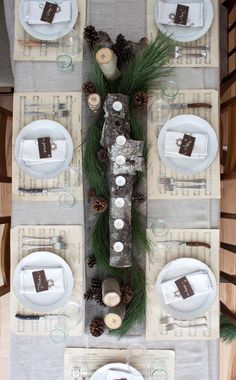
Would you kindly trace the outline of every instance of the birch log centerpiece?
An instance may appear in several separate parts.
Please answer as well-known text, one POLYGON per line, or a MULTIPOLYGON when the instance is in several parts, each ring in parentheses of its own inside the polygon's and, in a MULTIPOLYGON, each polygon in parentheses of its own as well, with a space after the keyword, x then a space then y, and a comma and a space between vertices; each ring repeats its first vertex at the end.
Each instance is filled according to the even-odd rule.
POLYGON ((117 67, 117 57, 115 53, 109 48, 102 48, 97 51, 96 56, 96 60, 102 71, 105 77, 109 80, 113 81, 117 79, 120 75, 120 72, 117 67))
POLYGON ((137 171, 143 171, 144 167, 144 160, 142 156, 144 144, 142 141, 132 140, 130 136, 129 107, 129 97, 121 94, 109 94, 106 99, 104 105, 105 117, 100 143, 108 151, 109 163, 110 193, 109 221, 110 239, 110 266, 124 268, 132 265, 131 250, 131 238, 132 234, 131 227, 131 215, 133 184, 133 178, 137 171))
POLYGON ((104 318, 104 321, 106 325, 109 329, 118 329, 121 325, 124 318, 126 309, 124 305, 123 304, 119 304, 118 306, 111 308, 108 309, 108 313, 107 314, 104 318))
POLYGON ((91 111, 95 112, 95 113, 100 109, 101 105, 101 99, 100 95, 96 93, 93 93, 89 95, 87 99, 88 101, 88 105, 91 111))
POLYGON ((113 307, 119 304, 121 300, 121 294, 119 282, 116 279, 112 278, 105 278, 102 284, 102 297, 104 304, 110 307, 113 307))

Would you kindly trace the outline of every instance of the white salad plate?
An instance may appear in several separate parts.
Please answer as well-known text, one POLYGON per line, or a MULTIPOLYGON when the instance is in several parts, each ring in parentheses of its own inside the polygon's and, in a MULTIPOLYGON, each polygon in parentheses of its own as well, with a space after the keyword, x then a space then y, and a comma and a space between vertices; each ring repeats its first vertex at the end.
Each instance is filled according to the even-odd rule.
MULTIPOLYGON (((159 24, 157 21, 158 9, 158 4, 159 0, 157 0, 155 10, 155 20, 158 27, 162 33, 166 34, 176 41, 181 42, 189 42, 194 41, 200 38, 205 35, 211 26, 213 19, 214 13, 212 4, 211 0, 202 0, 203 3, 203 27, 186 27, 180 26, 159 24)), ((184 0, 180 2, 179 0, 165 0, 165 2, 184 5, 185 4, 200 2, 201 0, 184 0)))
POLYGON ((183 114, 168 120, 161 129, 158 138, 158 150, 161 160, 170 168, 178 172, 191 175, 192 174, 200 173, 208 168, 213 162, 215 160, 218 149, 218 140, 215 132, 211 125, 205 120, 195 115, 189 115, 183 114), (170 157, 165 155, 164 148, 165 135, 166 131, 171 131, 187 133, 200 133, 208 135, 208 153, 207 157, 199 159, 192 159, 188 157, 170 157))
POLYGON ((58 175, 69 166, 73 155, 73 143, 70 135, 66 129, 62 125, 57 122, 50 120, 46 120, 37 120, 32 122, 23 128, 18 135, 15 142, 15 158, 18 165, 25 173, 31 177, 41 179, 46 179, 54 177, 58 175), (50 137, 51 140, 67 140, 67 154, 65 160, 63 161, 52 162, 34 165, 26 165, 23 159, 20 158, 20 151, 21 143, 22 139, 27 139, 31 140, 36 139, 42 137, 50 137))
POLYGON ((71 295, 73 287, 73 277, 72 272, 70 268, 66 262, 59 256, 53 253, 46 251, 38 251, 28 255, 21 260, 18 264, 14 272, 13 279, 13 288, 16 296, 21 303, 26 307, 32 310, 39 312, 47 312, 52 311, 60 307, 64 306, 69 299, 71 295), (28 294, 24 293, 20 293, 20 271, 24 268, 30 269, 36 268, 47 269, 51 267, 52 268, 63 268, 64 282, 64 292, 47 292, 49 291, 37 292, 28 294))
POLYGON ((204 263, 198 260, 191 258, 181 258, 171 262, 164 266, 164 267, 159 274, 156 283, 156 289, 158 300, 161 306, 166 312, 172 316, 177 319, 190 320, 194 319, 199 316, 203 315, 212 305, 216 297, 217 288, 216 287, 216 280, 214 275, 210 268, 204 263), (181 277, 198 270, 202 270, 207 271, 211 283, 212 289, 208 293, 197 296, 187 298, 171 304, 166 304, 162 293, 161 284, 166 281, 170 280, 174 278, 181 277))
POLYGON ((131 366, 127 364, 123 363, 111 363, 104 365, 94 372, 90 378, 90 380, 105 380, 107 375, 107 371, 109 370, 113 370, 114 372, 114 379, 116 379, 116 369, 120 376, 120 372, 124 372, 124 377, 125 379, 125 374, 129 373, 129 376, 130 380, 132 379, 132 376, 136 380, 144 380, 143 376, 142 375, 138 370, 131 366))
MULTIPOLYGON (((19 19, 22 26, 25 31, 34 38, 46 41, 55 40, 62 37, 71 31, 76 22, 78 14, 78 9, 77 0, 63 0, 71 2, 71 17, 70 21, 66 22, 56 23, 48 24, 50 23, 40 24, 28 24, 26 20, 26 14, 25 16, 24 6, 25 0, 21 0, 19 6, 19 19)), ((52 2, 56 2, 59 6, 62 0, 58 0, 57 2, 53 0, 52 2)), ((34 0, 40 2, 40 0, 34 0)))

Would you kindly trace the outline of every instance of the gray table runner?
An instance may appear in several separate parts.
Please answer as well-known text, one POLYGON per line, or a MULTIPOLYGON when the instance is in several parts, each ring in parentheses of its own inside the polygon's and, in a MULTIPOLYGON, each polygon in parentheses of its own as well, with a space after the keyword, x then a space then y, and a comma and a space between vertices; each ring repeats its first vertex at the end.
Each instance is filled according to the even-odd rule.
MULTIPOLYGON (((63 380, 63 361, 64 347, 53 345, 46 337, 25 337, 11 336, 10 364, 10 380, 56 380, 63 380)), ((146 27, 146 0, 87 0, 87 24, 93 24, 99 29, 107 31, 113 39, 120 32, 130 39, 136 40, 145 35, 146 27)), ((54 62, 13 62, 13 71, 15 78, 15 91, 50 91, 54 92, 63 91, 80 91, 82 82, 89 76, 91 70, 88 48, 84 52, 83 79, 82 78, 82 64, 76 64, 72 73, 61 73, 57 71, 54 62)), ((172 349, 176 350, 176 380, 215 380, 219 379, 218 358, 218 341, 190 341, 186 342, 147 342, 148 347, 172 349)), ((78 204, 73 210, 62 210, 56 202, 13 202, 12 224, 81 224, 82 205, 78 204)), ((195 200, 191 201, 181 201, 181 228, 218 228, 219 200, 195 200), (191 213, 188 211, 191 204, 191 213)), ((219 70, 203 68, 191 69, 183 69, 177 68, 175 72, 175 78, 180 88, 186 89, 197 88, 211 88, 218 89, 219 81, 219 70)), ((86 334, 82 337, 69 339, 67 346, 124 348, 129 344, 135 342, 145 343, 144 337, 127 337, 118 341, 106 335, 100 338, 95 338, 86 334)), ((180 227, 180 201, 157 201, 149 204, 151 211, 149 218, 161 217, 167 221, 170 228, 180 227)), ((4 0, 6 18, 12 54, 14 41, 14 0, 4 0)), ((83 127, 86 125, 87 109, 84 103, 83 112, 83 127)), ((88 120, 92 120, 92 116, 87 119, 87 125, 89 125, 88 120)))

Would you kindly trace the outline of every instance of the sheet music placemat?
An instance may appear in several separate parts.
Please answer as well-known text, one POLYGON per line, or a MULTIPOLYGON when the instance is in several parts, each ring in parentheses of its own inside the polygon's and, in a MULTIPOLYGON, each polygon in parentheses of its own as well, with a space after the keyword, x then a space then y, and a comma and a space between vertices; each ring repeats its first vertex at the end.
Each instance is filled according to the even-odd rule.
MULTIPOLYGON (((113 362, 116 363, 125 363, 126 361, 125 355, 127 350, 121 349, 96 349, 88 348, 90 349, 76 348, 66 348, 64 355, 64 380, 71 380, 71 375, 73 367, 79 367, 82 363, 86 363, 88 367, 89 379, 91 376, 91 374, 102 366, 113 362)), ((141 372, 144 378, 148 378, 147 369, 147 360, 150 365, 150 369, 155 368, 163 368, 168 374, 168 380, 175 380, 175 352, 171 350, 153 350, 149 349, 151 350, 147 350, 147 356, 143 357, 141 356, 136 359, 137 364, 134 359, 134 367, 141 372)))
MULTIPOLYGON (((27 61, 55 61, 58 54, 58 47, 42 47, 44 46, 34 47, 22 46, 17 40, 30 41, 41 41, 36 39, 31 36, 25 31, 21 25, 19 18, 19 6, 20 0, 15 0, 15 23, 14 46, 14 60, 27 61)), ((78 4, 78 17, 74 29, 79 33, 79 37, 82 42, 83 40, 83 30, 85 26, 86 20, 86 0, 77 0, 78 4)), ((81 62, 83 58, 83 49, 78 55, 73 57, 73 61, 81 62)))
MULTIPOLYGON (((182 43, 176 42, 177 46, 191 46, 196 45, 201 46, 206 45, 210 47, 206 57, 195 58, 191 57, 185 57, 183 56, 176 59, 171 59, 170 62, 174 67, 219 67, 219 5, 217 0, 212 0, 212 4, 214 9, 214 16, 213 21, 211 27, 207 33, 199 39, 195 41, 187 43, 182 43)), ((154 15, 156 3, 157 0, 147 0, 147 33, 149 39, 153 39, 157 36, 158 29, 156 24, 154 15)), ((200 52, 194 50, 193 52, 200 52)))
MULTIPOLYGON (((214 199, 220 197, 220 174, 219 151, 215 160, 207 170, 195 175, 185 175, 177 172, 169 168, 160 159, 157 147, 157 136, 158 132, 155 123, 151 122, 148 116, 148 138, 149 150, 147 176, 148 200, 165 199, 214 199), (175 187, 173 191, 167 191, 167 187, 160 183, 160 178, 172 178, 176 180, 205 179, 206 181, 206 189, 183 189, 175 187)), ((194 114, 208 121, 215 131, 219 138, 219 123, 218 92, 215 90, 203 90, 180 90, 174 102, 177 103, 187 103, 202 102, 212 104, 212 108, 186 108, 172 111, 172 117, 182 114, 194 114)), ((155 95, 150 99, 150 103, 155 100, 155 95)))
MULTIPOLYGON (((27 188, 55 188, 59 187, 65 190, 69 189, 76 197, 77 201, 83 201, 82 159, 82 148, 81 119, 81 92, 65 93, 39 93, 14 93, 13 131, 12 178, 13 178, 12 191, 13 198, 16 200, 53 201, 57 201, 60 193, 56 192, 40 193, 26 193, 18 192, 18 187, 27 188), (74 151, 72 162, 70 164, 70 169, 67 169, 58 176, 51 179, 43 180, 32 178, 25 174, 18 166, 16 162, 14 153, 15 139, 21 130, 32 121, 45 118, 54 120, 63 125, 71 135, 73 141, 74 151), (60 118, 50 115, 35 116, 25 114, 26 110, 31 111, 40 110, 33 107, 27 107, 27 103, 48 104, 55 105, 59 103, 66 103, 66 108, 69 112, 69 116, 60 118)), ((42 108, 43 111, 49 112, 54 108, 42 108)))
POLYGON ((185 230, 177 229, 173 229, 168 232, 167 236, 158 238, 152 230, 146 230, 152 242, 151 254, 147 254, 146 265, 147 296, 146 313, 146 339, 151 341, 168 340, 204 340, 215 339, 219 337, 219 230, 205 230, 189 229, 185 230), (164 326, 160 324, 160 319, 168 314, 163 310, 158 302, 155 286, 158 275, 164 266, 169 262, 183 257, 195 258, 207 264, 211 269, 216 277, 217 287, 217 293, 215 301, 210 309, 206 313, 208 328, 204 330, 200 328, 178 328, 176 325, 172 331, 165 331, 164 326), (210 249, 202 247, 187 247, 183 245, 169 248, 166 252, 158 252, 157 241, 169 241, 173 240, 190 241, 201 241, 209 243, 211 245, 210 249))
MULTIPOLYGON (((23 236, 47 237, 60 236, 65 244, 65 249, 58 251, 48 248, 46 250, 55 253, 64 259, 70 267, 73 273, 74 285, 70 301, 79 302, 84 310, 84 301, 83 297, 85 284, 84 277, 84 239, 82 225, 40 226, 25 226, 16 226, 11 231, 11 277, 13 278, 15 268, 22 258, 35 251, 45 250, 45 249, 33 249, 27 252, 21 249, 23 236)), ((34 314, 38 315, 43 314, 61 314, 66 313, 66 306, 58 309, 52 312, 40 313, 35 312, 23 306, 16 297, 12 288, 11 297, 11 332, 18 335, 47 335, 58 322, 58 318, 48 319, 37 321, 26 321, 15 318, 15 313, 30 315, 34 314)), ((70 332, 70 335, 77 336, 81 336, 84 331, 84 317, 80 324, 70 332)), ((34 240, 35 243, 43 244, 42 241, 34 240)))

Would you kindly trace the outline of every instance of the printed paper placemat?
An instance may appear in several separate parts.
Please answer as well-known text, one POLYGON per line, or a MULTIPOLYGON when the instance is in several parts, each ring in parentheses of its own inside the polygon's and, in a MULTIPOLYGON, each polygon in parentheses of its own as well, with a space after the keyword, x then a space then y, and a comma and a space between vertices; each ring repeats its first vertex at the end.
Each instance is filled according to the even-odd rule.
MULTIPOLYGON (((150 117, 148 117, 148 144, 149 148, 147 176, 148 200, 167 199, 214 199, 220 197, 220 174, 219 151, 218 152, 216 158, 207 170, 195 175, 185 175, 177 172, 169 168, 160 159, 157 147, 157 136, 159 131, 154 123, 150 121, 150 117), (203 189, 187 189, 179 188, 178 185, 181 185, 181 180, 199 180, 201 179, 206 181, 206 187, 203 189), (162 182, 166 180, 179 181, 172 191, 168 191, 168 187, 162 182)), ((219 139, 219 115, 218 92, 215 90, 180 90, 174 102, 175 103, 210 103, 213 108, 185 108, 177 110, 172 110, 172 117, 183 114, 194 114, 206 120, 214 129, 219 139)), ((155 94, 150 100, 150 105, 155 99, 155 94)))
MULTIPOLYGON (((84 310, 84 301, 83 297, 85 284, 84 277, 84 242, 83 229, 81 225, 41 226, 16 226, 11 231, 11 276, 13 280, 14 270, 22 258, 35 251, 46 250, 57 254, 64 259, 71 269, 73 274, 74 285, 70 301, 79 302, 84 310), (56 251, 50 248, 36 248, 29 251, 22 251, 23 236, 47 237, 60 236, 66 248, 56 251)), ((57 318, 35 321, 26 321, 15 318, 15 314, 17 313, 25 315, 58 314, 66 313, 66 306, 58 309, 52 312, 38 313, 31 310, 23 306, 16 297, 12 288, 11 297, 11 332, 18 335, 47 335, 58 322, 57 318)), ((70 335, 77 336, 81 336, 84 331, 84 317, 79 325, 71 331, 70 335)), ((40 244, 44 244, 39 240, 34 240, 35 243, 40 244)))
POLYGON ((82 145, 81 122, 81 98, 82 96, 80 92, 66 93, 44 93, 38 92, 36 93, 18 93, 14 94, 13 117, 13 145, 12 176, 13 180, 12 189, 13 199, 18 200, 51 201, 58 200, 60 193, 56 192, 38 193, 27 193, 19 192, 18 188, 25 188, 29 189, 38 188, 48 189, 53 188, 60 188, 72 191, 78 201, 83 201, 82 159, 82 145), (16 163, 14 151, 16 138, 21 129, 33 121, 45 118, 56 121, 65 127, 72 137, 74 150, 73 157, 69 167, 58 176, 47 180, 43 180, 32 178, 25 174, 16 163), (26 111, 33 111, 42 110, 49 113, 53 111, 53 106, 60 103, 65 103, 65 107, 69 112, 69 117, 59 117, 55 115, 49 114, 39 116, 26 114, 26 111), (27 104, 52 104, 51 108, 42 108, 27 107, 27 104))
POLYGON ((146 313, 146 339, 151 341, 168 340, 204 340, 215 339, 219 337, 219 230, 206 230, 189 229, 185 230, 177 229, 170 230, 165 237, 156 237, 155 231, 147 230, 148 235, 152 243, 151 253, 147 254, 146 265, 147 296, 146 313), (207 318, 207 330, 200 327, 181 328, 174 325, 172 330, 167 331, 164 324, 160 324, 160 319, 168 315, 160 306, 156 292, 155 286, 158 275, 164 266, 168 263, 176 259, 185 257, 194 258, 203 262, 209 266, 215 275, 217 284, 217 293, 216 298, 211 308, 204 314, 207 318), (159 241, 173 241, 171 240, 190 241, 198 241, 205 242, 211 245, 210 249, 202 247, 187 247, 183 244, 176 247, 172 247, 165 251, 158 249, 157 245, 159 241))
MULTIPOLYGON (((42 46, 36 47, 22 46, 17 40, 22 40, 26 42, 33 41, 41 41, 36 39, 31 36, 25 31, 21 25, 19 18, 19 8, 20 0, 15 0, 15 23, 14 46, 14 60, 27 61, 55 61, 58 54, 58 47, 53 47, 49 45, 48 47, 42 46)), ((83 31, 85 26, 86 20, 86 0, 77 0, 78 4, 78 16, 77 21, 73 29, 78 30, 80 40, 83 41, 83 31)), ((82 61, 83 57, 83 49, 78 56, 73 57, 73 61, 82 61)))
MULTIPOLYGON (((207 52, 207 56, 198 58, 188 57, 181 56, 176 59, 171 59, 170 62, 174 67, 219 67, 219 5, 217 0, 212 0, 212 3, 214 11, 214 15, 211 27, 207 33, 199 39, 195 41, 187 43, 182 43, 176 42, 176 46, 209 46, 211 49, 207 52)), ((155 13, 156 0, 147 0, 147 33, 149 39, 154 39, 158 33, 158 29, 155 20, 154 11, 155 13)), ((198 53, 200 52, 196 51, 198 53)))
MULTIPOLYGON (((102 366, 113 362, 116 363, 126 363, 126 350, 122 349, 94 349, 90 348, 86 349, 82 348, 66 348, 64 356, 64 380, 71 380, 71 376, 73 367, 79 367, 82 363, 86 363, 89 372, 88 378, 90 378, 93 372, 100 368, 102 366)), ((171 350, 151 350, 147 350, 147 355, 144 357, 140 356, 137 360, 136 358, 137 364, 134 359, 134 367, 141 372, 144 378, 148 378, 147 375, 148 368, 150 365, 150 369, 155 368, 155 369, 160 368, 164 369, 168 375, 168 380, 175 380, 175 352, 171 350)))

